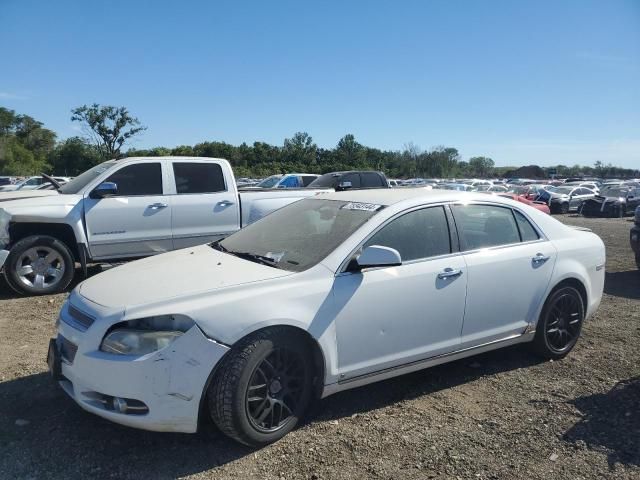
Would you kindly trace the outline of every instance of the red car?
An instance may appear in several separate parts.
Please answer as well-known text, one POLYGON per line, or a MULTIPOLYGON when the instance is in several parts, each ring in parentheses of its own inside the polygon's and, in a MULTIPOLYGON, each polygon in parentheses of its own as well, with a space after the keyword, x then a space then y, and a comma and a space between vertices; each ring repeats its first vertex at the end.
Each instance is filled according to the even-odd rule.
POLYGON ((550 214, 550 208, 546 203, 542 202, 532 201, 521 195, 508 193, 504 194, 500 194, 499 196, 512 199, 531 206, 547 214, 550 214))

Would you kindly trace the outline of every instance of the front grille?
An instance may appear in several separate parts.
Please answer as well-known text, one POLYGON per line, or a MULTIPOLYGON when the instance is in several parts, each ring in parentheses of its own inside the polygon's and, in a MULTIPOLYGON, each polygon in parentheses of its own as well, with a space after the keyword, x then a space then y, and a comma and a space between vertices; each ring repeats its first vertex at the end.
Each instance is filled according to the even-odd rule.
MULTIPOLYGON (((86 330, 92 325, 95 320, 94 318, 82 312, 70 304, 68 307, 68 313, 74 322, 78 324, 78 326, 83 327, 80 329, 86 330)), ((75 324, 71 326, 76 326, 75 324)))
POLYGON ((73 363, 75 356, 77 352, 77 346, 60 334, 58 337, 58 342, 60 350, 61 356, 66 360, 71 363, 73 363))

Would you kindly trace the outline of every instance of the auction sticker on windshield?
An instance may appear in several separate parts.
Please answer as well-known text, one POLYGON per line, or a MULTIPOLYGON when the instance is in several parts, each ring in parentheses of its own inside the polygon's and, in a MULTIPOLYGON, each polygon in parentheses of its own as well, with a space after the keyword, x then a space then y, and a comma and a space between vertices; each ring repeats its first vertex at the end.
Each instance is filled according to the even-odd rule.
POLYGON ((356 210, 374 212, 382 208, 382 205, 366 203, 350 202, 342 206, 341 209, 350 210, 356 210))

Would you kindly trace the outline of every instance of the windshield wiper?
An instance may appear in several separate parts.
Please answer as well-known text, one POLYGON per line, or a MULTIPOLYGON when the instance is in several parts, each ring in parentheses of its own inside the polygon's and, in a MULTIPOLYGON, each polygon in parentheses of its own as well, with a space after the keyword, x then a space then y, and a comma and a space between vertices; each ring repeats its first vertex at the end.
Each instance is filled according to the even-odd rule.
POLYGON ((219 251, 226 252, 228 252, 228 250, 223 246, 220 244, 221 239, 210 244, 211 247, 219 251))
POLYGON ((234 251, 226 250, 226 253, 236 256, 240 258, 258 263, 269 266, 275 268, 282 268, 277 265, 277 261, 273 258, 252 253, 248 252, 238 252, 234 251))

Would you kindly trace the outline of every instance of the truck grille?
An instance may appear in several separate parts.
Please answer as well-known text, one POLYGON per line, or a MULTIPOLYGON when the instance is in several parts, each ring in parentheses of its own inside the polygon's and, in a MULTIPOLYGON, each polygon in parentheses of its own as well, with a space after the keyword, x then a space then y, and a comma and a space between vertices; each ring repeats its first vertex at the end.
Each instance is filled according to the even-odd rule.
POLYGON ((59 335, 58 340, 61 356, 66 360, 71 363, 73 363, 75 356, 77 352, 77 346, 61 335, 59 335))
POLYGON ((95 320, 94 318, 77 309, 74 306, 70 305, 68 307, 68 313, 72 320, 76 324, 68 323, 72 326, 78 328, 82 330, 86 330, 92 325, 95 320))

